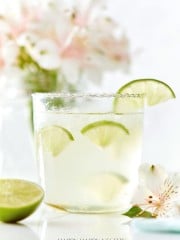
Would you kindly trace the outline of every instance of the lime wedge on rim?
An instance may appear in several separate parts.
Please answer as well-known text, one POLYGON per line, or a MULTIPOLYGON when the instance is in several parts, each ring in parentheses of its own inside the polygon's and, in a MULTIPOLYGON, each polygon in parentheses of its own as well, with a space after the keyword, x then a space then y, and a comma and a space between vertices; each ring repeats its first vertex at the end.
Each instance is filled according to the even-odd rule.
POLYGON ((74 140, 74 138, 70 131, 60 126, 52 125, 54 126, 43 127, 45 128, 40 129, 38 133, 37 134, 37 142, 38 146, 41 145, 43 146, 43 150, 47 152, 49 152, 55 157, 59 155, 67 146, 70 142, 74 140))
POLYGON ((149 106, 152 106, 166 101, 170 99, 175 98, 175 94, 171 87, 165 83, 161 81, 154 79, 138 79, 129 82, 120 88, 116 93, 120 95, 115 98, 114 103, 114 111, 117 112, 122 112, 122 113, 138 111, 138 110, 142 110, 145 104, 149 106))
POLYGON ((16 222, 21 220, 27 217, 33 213, 40 204, 42 201, 44 196, 44 192, 42 188, 38 185, 35 183, 26 180, 16 179, 0 179, 0 221, 7 222, 16 222))
POLYGON ((119 141, 119 137, 122 137, 128 134, 129 134, 129 132, 127 128, 125 126, 118 122, 111 121, 105 120, 101 120, 103 121, 99 121, 91 123, 87 125, 81 129, 81 133, 86 136, 94 143, 99 146, 103 147, 103 148, 107 147, 112 144, 112 143, 117 141, 117 138, 119 141))

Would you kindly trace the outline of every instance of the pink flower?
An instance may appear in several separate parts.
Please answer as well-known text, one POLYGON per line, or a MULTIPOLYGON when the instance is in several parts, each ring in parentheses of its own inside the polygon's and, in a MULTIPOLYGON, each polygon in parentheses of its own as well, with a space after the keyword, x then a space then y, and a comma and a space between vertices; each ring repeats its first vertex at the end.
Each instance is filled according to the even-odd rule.
POLYGON ((74 36, 72 39, 71 43, 63 48, 62 49, 60 53, 61 58, 70 58, 79 60, 81 59, 82 61, 85 57, 86 53, 86 38, 82 36, 74 36))
MULTIPOLYGON (((104 72, 114 70, 126 70, 130 63, 129 50, 129 43, 124 34, 119 34, 121 29, 113 19, 105 16, 104 7, 105 4, 103 0, 89 0, 85 1, 79 0, 74 1, 52 0, 47 3, 39 1, 34 5, 21 1, 15 4, 17 8, 14 14, 10 14, 8 10, 0 20, 0 26, 3 37, 0 36, 3 40, 1 45, 13 41, 18 50, 23 46, 31 57, 41 68, 49 70, 55 69, 63 75, 67 82, 72 80, 72 72, 74 78, 78 81, 80 73, 92 81, 96 82, 101 80, 104 72)), ((5 64, 1 59, 1 65, 5 64)))

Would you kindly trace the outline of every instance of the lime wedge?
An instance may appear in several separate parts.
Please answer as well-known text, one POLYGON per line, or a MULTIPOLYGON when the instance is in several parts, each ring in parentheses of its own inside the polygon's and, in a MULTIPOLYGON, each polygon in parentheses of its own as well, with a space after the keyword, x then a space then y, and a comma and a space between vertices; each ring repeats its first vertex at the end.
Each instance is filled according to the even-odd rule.
POLYGON ((112 121, 104 120, 101 121, 99 121, 91 123, 87 125, 83 128, 81 129, 81 133, 86 136, 94 143, 99 146, 104 148, 107 147, 117 141, 119 141, 119 137, 122 137, 128 134, 129 134, 128 128, 127 130, 126 127, 120 123, 112 121))
POLYGON ((115 98, 114 103, 114 111, 117 112, 123 112, 121 113, 132 112, 137 111, 143 109, 144 105, 147 104, 148 106, 152 106, 166 101, 170 99, 175 98, 175 94, 173 90, 165 83, 161 81, 154 79, 138 79, 127 83, 118 90, 117 94, 121 95, 120 96, 115 98))
POLYGON ((40 130, 37 135, 37 142, 38 146, 41 145, 43 146, 43 150, 49 152, 55 157, 59 155, 66 147, 70 142, 74 140, 73 135, 66 129, 60 126, 58 126, 52 125, 54 126, 50 126, 40 129, 40 130))
POLYGON ((7 222, 16 222, 21 220, 27 217, 33 213, 40 204, 42 201, 44 196, 44 192, 40 186, 35 183, 24 180, 18 179, 0 179, 0 221, 7 222))
POLYGON ((95 197, 100 200, 106 202, 114 200, 121 192, 125 185, 128 181, 124 176, 114 173, 110 173, 106 172, 108 173, 100 173, 93 176, 89 179, 88 185, 88 189, 93 197, 95 197))

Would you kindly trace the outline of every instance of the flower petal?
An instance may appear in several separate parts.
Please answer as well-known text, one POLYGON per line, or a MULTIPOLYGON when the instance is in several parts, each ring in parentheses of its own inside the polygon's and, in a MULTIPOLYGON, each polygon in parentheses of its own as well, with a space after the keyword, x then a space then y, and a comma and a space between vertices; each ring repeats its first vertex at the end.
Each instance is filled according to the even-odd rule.
POLYGON ((141 206, 141 207, 146 205, 146 201, 147 197, 153 195, 153 193, 146 187, 148 186, 143 185, 139 185, 137 188, 137 189, 134 195, 132 200, 132 204, 135 205, 141 206))
POLYGON ((58 48, 53 41, 52 41, 48 39, 42 39, 44 40, 39 40, 35 45, 30 48, 29 47, 29 52, 32 58, 42 67, 46 69, 55 69, 60 67, 61 61, 60 63, 60 58, 58 54, 59 49, 58 48))
POLYGON ((160 189, 168 175, 163 167, 162 167, 158 165, 142 164, 139 170, 139 174, 140 182, 148 188, 149 190, 155 194, 158 194, 160 189))
POLYGON ((73 60, 62 60, 61 65, 61 69, 66 80, 68 82, 71 84, 75 84, 79 82, 81 73, 80 74, 80 70, 78 62, 73 60))

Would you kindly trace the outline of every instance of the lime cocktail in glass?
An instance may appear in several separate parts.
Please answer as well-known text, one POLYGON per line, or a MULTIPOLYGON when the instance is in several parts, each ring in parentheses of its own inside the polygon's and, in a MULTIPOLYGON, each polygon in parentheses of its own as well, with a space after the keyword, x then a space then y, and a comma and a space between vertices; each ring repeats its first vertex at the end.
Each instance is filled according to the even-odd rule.
POLYGON ((138 181, 138 169, 141 162, 142 148, 143 118, 143 111, 129 112, 127 108, 125 112, 118 111, 116 107, 116 103, 129 97, 138 98, 138 95, 104 94, 77 94, 35 93, 33 97, 34 120, 36 151, 41 181, 45 191, 45 202, 49 205, 72 212, 92 213, 119 212, 124 212, 129 207, 131 199, 138 181))

